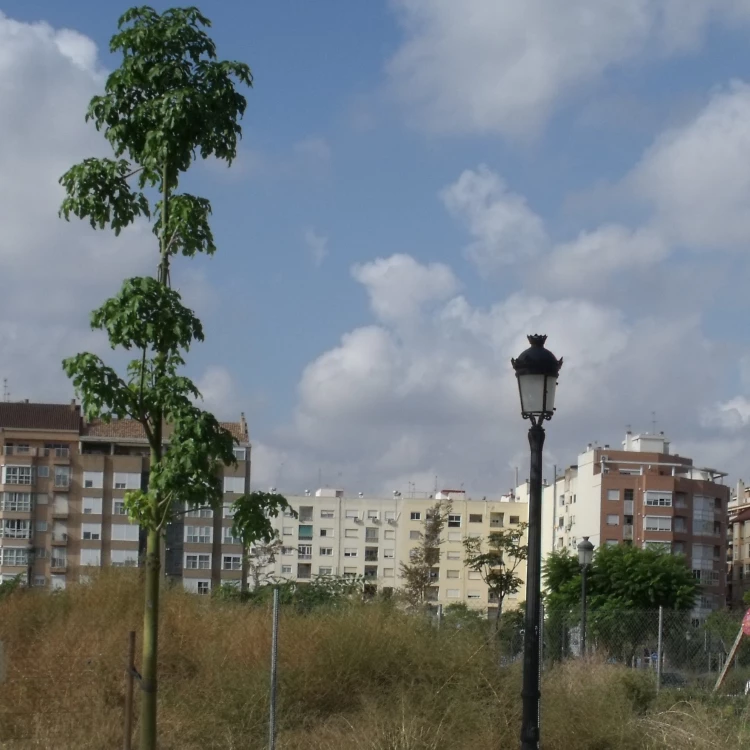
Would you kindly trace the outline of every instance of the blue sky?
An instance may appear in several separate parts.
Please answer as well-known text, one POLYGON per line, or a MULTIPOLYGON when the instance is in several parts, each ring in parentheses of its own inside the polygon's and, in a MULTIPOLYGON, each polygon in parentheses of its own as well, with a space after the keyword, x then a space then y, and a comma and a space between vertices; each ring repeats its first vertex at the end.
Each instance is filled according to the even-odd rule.
MULTIPOLYGON (((245 410, 256 447, 256 480, 261 486, 285 476, 289 492, 316 482, 318 468, 327 479, 375 491, 411 480, 426 485, 435 474, 486 493, 504 490, 514 466, 525 461, 524 428, 517 416, 507 358, 521 349, 529 326, 546 326, 552 350, 572 364, 560 384, 560 413, 551 426, 549 462, 570 463, 587 441, 616 442, 626 423, 647 430, 652 409, 681 451, 741 474, 750 426, 750 371, 745 360, 747 303, 741 290, 748 275, 745 205, 750 189, 737 167, 750 152, 750 94, 736 80, 747 70, 750 1, 708 0, 701 8, 674 14, 671 0, 638 0, 625 8, 613 0, 576 0, 568 5, 534 0, 521 9, 510 0, 253 3, 203 1, 221 57, 246 61, 254 71, 240 156, 233 170, 200 163, 187 178, 189 189, 212 199, 219 251, 214 258, 179 262, 192 273, 195 304, 206 324, 208 341, 190 356, 191 373, 207 387, 207 404, 226 417, 245 410), (326 253, 316 263, 314 244, 326 253)), ((102 84, 95 73, 118 63, 106 50, 123 5, 72 0, 66 3, 5 1, 2 10, 15 31, 48 46, 64 28, 96 43, 99 58, 88 62, 88 83, 72 72, 82 101, 102 84), (46 43, 30 30, 37 21, 48 24, 46 43)), ((48 340, 47 325, 70 326, 60 341, 86 345, 83 305, 20 334, 9 312, 0 344, 6 360, 25 356, 20 340, 48 340)), ((5 366, 17 396, 69 398, 69 386, 55 370, 34 381, 47 362, 34 353, 31 365, 5 366)), ((31 52, 15 61, 7 54, 0 76, 22 78, 30 109, 50 95, 31 52)), ((44 153, 77 156, 93 138, 76 107, 44 153)), ((100 285, 84 264, 78 278, 88 309, 118 286, 117 272, 100 285)), ((32 184, 53 184, 43 165, 27 170, 32 184)), ((151 262, 144 257, 110 266, 127 273, 151 262)), ((16 111, 26 99, 0 91, 16 111)))

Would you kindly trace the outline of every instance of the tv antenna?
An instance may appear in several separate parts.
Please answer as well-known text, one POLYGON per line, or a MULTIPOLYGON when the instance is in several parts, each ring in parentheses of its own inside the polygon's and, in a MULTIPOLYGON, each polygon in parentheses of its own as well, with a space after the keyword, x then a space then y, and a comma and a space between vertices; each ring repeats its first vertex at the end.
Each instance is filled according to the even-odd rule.
POLYGON ((8 379, 4 377, 3 382, 3 402, 10 402, 10 393, 8 385, 8 379))

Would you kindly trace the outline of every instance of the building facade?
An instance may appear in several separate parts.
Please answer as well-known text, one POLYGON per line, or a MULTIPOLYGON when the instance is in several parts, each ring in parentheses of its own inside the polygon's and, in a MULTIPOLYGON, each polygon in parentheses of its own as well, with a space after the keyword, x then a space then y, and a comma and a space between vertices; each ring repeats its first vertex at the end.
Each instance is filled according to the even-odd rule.
POLYGON ((686 555, 695 576, 701 582, 701 595, 695 609, 695 617, 703 617, 726 603, 727 515, 730 490, 724 483, 726 474, 713 469, 695 467, 691 459, 671 454, 669 440, 662 434, 633 434, 628 432, 620 450, 590 445, 578 458, 578 462, 543 489, 543 555, 555 550, 567 549, 575 555, 578 542, 586 535, 596 547, 602 545, 635 544, 643 548, 654 547, 686 555))
MULTIPOLYGON (((0 403, 0 460, 2 501, 0 505, 0 575, 4 581, 21 575, 28 586, 64 588, 68 582, 84 580, 93 568, 104 566, 137 566, 145 548, 145 534, 125 515, 124 498, 126 491, 148 487, 149 448, 141 425, 130 419, 86 423, 75 400, 69 404, 0 403)), ((241 580, 241 546, 231 536, 232 521, 227 507, 235 497, 249 491, 250 451, 245 416, 239 422, 222 424, 237 439, 237 466, 224 469, 225 510, 215 514, 208 508, 176 516, 167 533, 164 548, 164 572, 170 578, 180 580, 187 589, 205 594, 225 580, 241 580)))
MULTIPOLYGON (((450 503, 451 508, 442 536, 440 563, 433 571, 434 583, 428 595, 429 600, 443 604, 460 603, 492 613, 496 607, 478 573, 466 570, 462 540, 468 536, 486 537, 492 531, 511 528, 528 520, 528 506, 510 496, 494 501, 468 499, 463 492, 446 490, 434 496, 403 497, 399 492, 388 498, 346 496, 343 490, 321 489, 301 496, 285 496, 299 518, 288 514, 274 521, 283 547, 267 571, 273 577, 304 582, 319 576, 362 576, 367 586, 381 591, 402 588, 405 582, 400 577, 401 564, 409 562, 410 551, 420 544, 427 512, 438 501, 450 503)), ((512 607, 524 596, 522 590, 504 602, 504 608, 512 607)), ((524 564, 518 571, 520 578, 526 576, 524 564)))
POLYGON ((743 597, 750 591, 750 488, 745 486, 743 481, 739 480, 729 502, 729 515, 727 539, 728 546, 727 563, 728 603, 733 607, 744 607, 743 597))

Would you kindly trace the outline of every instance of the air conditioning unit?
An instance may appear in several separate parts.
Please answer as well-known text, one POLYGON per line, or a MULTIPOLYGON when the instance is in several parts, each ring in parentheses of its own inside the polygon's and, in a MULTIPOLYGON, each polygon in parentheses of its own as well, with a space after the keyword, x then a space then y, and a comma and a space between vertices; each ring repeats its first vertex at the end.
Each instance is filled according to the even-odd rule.
POLYGON ((368 520, 375 524, 380 524, 381 522, 382 521, 378 518, 370 518, 368 520))
POLYGON ((387 523, 391 525, 395 525, 396 523, 396 519, 389 519, 388 518, 387 523))
POLYGON ((354 519, 355 524, 356 523, 361 524, 363 523, 363 519, 359 518, 354 519))

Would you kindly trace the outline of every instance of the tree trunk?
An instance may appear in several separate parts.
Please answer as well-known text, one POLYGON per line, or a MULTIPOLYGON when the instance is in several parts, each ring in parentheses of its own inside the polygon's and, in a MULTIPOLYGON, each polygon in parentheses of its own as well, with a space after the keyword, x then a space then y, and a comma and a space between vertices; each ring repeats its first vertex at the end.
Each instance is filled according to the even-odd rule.
POLYGON ((502 599, 498 597, 498 605, 495 617, 495 621, 494 625, 496 634, 499 630, 500 620, 501 620, 502 604, 503 603, 502 599))
POLYGON ((156 750, 157 702, 158 619, 159 615, 160 563, 159 532, 154 529, 148 531, 147 542, 145 580, 145 605, 143 625, 143 642, 141 676, 142 677, 140 685, 142 694, 140 720, 140 750, 156 750))

